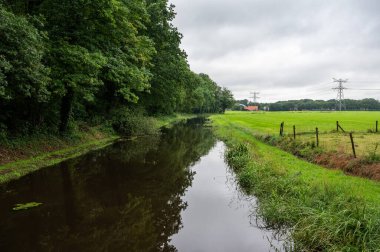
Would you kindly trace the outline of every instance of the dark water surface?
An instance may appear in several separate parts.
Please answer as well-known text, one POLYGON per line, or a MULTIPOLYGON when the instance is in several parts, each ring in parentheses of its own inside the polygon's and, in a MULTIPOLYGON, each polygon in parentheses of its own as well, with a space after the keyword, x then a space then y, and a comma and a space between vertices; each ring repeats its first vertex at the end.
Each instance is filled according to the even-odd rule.
POLYGON ((224 144, 216 140, 210 129, 202 126, 201 119, 176 125, 171 129, 165 130, 161 136, 141 138, 131 141, 119 142, 102 150, 85 155, 39 171, 0 187, 0 251, 139 251, 269 251, 271 248, 267 238, 271 234, 254 227, 250 223, 250 213, 252 209, 253 199, 248 199, 238 190, 232 174, 223 160, 224 144), (22 211, 13 211, 14 204, 40 201, 42 206, 22 211))

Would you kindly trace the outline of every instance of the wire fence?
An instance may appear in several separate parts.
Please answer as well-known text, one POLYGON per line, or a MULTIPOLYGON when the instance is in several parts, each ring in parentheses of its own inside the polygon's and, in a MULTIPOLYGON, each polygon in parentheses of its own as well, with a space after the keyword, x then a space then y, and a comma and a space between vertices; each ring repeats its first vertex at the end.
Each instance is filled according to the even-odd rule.
POLYGON ((293 125, 292 132, 284 132, 284 121, 280 125, 280 136, 287 136, 292 138, 296 141, 307 143, 315 143, 313 144, 327 151, 335 151, 339 153, 351 154, 357 157, 364 157, 373 154, 380 155, 380 134, 378 128, 378 122, 376 122, 376 126, 373 130, 363 131, 356 131, 346 132, 341 125, 337 122, 335 129, 328 132, 320 132, 317 126, 314 131, 297 131, 297 126, 293 125))

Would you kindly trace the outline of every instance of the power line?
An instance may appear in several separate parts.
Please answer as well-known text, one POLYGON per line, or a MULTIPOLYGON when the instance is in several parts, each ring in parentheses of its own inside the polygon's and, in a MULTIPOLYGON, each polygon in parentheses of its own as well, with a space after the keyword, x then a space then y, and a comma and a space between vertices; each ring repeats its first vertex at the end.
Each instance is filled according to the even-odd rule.
POLYGON ((257 100, 261 97, 257 96, 261 93, 254 91, 256 92, 253 92, 249 93, 253 96, 249 97, 253 99, 253 103, 257 103, 257 100))
MULTIPOLYGON (((307 95, 316 95, 327 94, 329 91, 324 88, 325 85, 331 85, 331 83, 338 83, 338 86, 333 88, 332 89, 337 91, 336 104, 336 109, 340 111, 345 110, 346 108, 344 93, 344 90, 351 91, 380 91, 380 88, 348 88, 343 85, 348 82, 348 79, 337 79, 333 78, 333 81, 329 83, 321 83, 319 84, 317 89, 311 90, 306 90, 307 95)), ((258 99, 260 99, 259 94, 261 93, 254 91, 256 92, 250 92, 250 97, 248 98, 251 98, 253 103, 258 103, 258 99)), ((357 82, 367 83, 376 82, 374 81, 351 81, 350 79, 350 83, 359 83, 357 82)))
POLYGON ((380 89, 359 89, 351 88, 347 88, 345 89, 352 90, 362 90, 373 91, 380 90, 380 89))
POLYGON ((380 80, 371 80, 367 81, 359 80, 358 81, 354 80, 350 80, 351 83, 380 83, 380 80))
POLYGON ((319 91, 309 91, 308 90, 307 95, 318 95, 325 94, 327 95, 331 93, 331 91, 327 90, 323 90, 319 91))
POLYGON ((333 78, 334 82, 339 84, 338 85, 338 86, 334 88, 333 89, 333 90, 337 90, 337 96, 336 103, 337 101, 337 106, 341 112, 343 106, 344 110, 346 108, 344 100, 344 92, 343 94, 344 89, 348 89, 342 85, 344 84, 342 83, 346 83, 348 82, 347 78, 346 80, 341 79, 337 79, 333 78))

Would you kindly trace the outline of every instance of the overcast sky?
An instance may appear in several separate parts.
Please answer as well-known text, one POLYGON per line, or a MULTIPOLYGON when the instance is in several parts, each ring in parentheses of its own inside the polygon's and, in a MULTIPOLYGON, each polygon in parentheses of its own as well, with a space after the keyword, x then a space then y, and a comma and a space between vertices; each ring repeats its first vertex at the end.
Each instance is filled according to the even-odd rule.
MULTIPOLYGON (((248 98, 251 91, 260 91, 261 102, 304 98, 319 99, 335 99, 336 94, 333 90, 332 77, 350 79, 346 86, 353 89, 380 88, 380 1, 376 0, 215 0, 170 0, 176 7, 177 17, 174 23, 184 36, 182 46, 187 52, 190 65, 193 71, 207 73, 220 85, 230 88, 238 99, 248 98)), ((369 97, 380 99, 380 91, 346 90, 345 97, 355 99, 369 97)))

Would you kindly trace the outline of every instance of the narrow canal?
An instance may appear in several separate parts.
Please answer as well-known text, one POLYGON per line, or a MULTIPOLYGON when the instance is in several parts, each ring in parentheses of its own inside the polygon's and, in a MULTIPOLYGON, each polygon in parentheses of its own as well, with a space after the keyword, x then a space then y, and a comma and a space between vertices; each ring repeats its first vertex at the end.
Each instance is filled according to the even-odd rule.
POLYGON ((271 233, 260 229, 251 224, 250 217, 256 200, 244 195, 236 184, 234 175, 223 160, 225 145, 216 139, 209 128, 203 126, 203 120, 194 120, 181 123, 163 131, 161 135, 120 142, 111 146, 39 171, 13 182, 0 186, 0 251, 129 251, 133 252, 148 251, 269 251, 274 250, 270 243, 271 233), (43 205, 26 210, 14 211, 11 209, 18 203, 37 202, 43 205))

